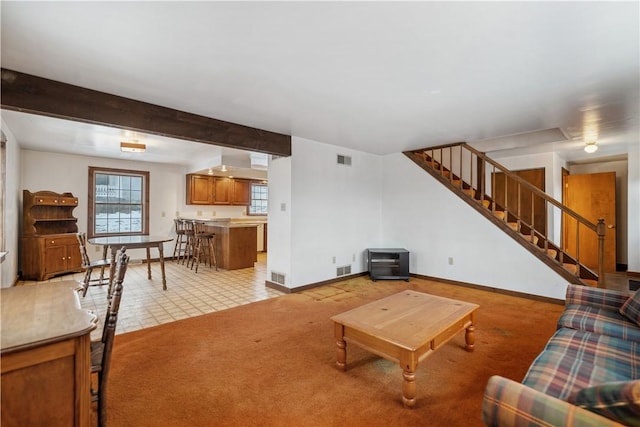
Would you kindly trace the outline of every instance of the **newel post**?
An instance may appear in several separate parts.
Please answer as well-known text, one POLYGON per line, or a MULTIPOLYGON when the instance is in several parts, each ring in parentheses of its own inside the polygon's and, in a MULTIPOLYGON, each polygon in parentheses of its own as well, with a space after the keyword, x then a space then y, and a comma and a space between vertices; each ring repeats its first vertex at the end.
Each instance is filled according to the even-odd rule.
POLYGON ((603 218, 600 218, 596 227, 596 231, 598 236, 598 288, 605 288, 606 286, 605 280, 604 261, 604 242, 606 231, 606 227, 603 218))

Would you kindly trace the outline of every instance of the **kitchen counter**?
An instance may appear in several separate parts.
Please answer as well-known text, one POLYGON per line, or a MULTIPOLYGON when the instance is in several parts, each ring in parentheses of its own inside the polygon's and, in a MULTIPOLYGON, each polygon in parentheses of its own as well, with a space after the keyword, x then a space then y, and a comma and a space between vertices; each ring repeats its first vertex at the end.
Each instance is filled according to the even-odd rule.
POLYGON ((231 270, 254 267, 254 264, 257 260, 257 232, 258 222, 249 218, 247 222, 237 222, 233 219, 189 218, 182 218, 189 220, 201 221, 206 223, 208 229, 215 233, 216 257, 218 263, 218 267, 225 270, 231 270))

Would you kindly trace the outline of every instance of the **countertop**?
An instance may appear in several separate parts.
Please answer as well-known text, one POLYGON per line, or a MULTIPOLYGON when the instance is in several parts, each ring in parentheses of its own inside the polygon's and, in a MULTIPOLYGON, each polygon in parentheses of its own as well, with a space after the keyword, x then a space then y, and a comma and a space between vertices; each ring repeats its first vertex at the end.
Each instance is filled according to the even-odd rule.
POLYGON ((188 220, 201 221, 206 223, 209 225, 217 227, 237 228, 246 227, 256 227, 259 225, 266 224, 267 220, 261 217, 257 218, 206 218, 201 217, 197 218, 181 218, 188 220))

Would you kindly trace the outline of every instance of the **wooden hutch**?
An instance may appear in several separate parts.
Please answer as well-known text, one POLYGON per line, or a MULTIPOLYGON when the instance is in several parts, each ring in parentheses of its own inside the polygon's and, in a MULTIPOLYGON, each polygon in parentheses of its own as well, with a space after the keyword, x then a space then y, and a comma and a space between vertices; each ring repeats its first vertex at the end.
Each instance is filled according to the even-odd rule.
POLYGON ((41 191, 33 193, 27 190, 23 190, 23 224, 21 261, 22 262, 22 279, 43 281, 60 274, 82 271, 82 263, 76 234, 78 230, 77 225, 77 219, 73 215, 73 211, 77 206, 79 200, 70 193, 57 193, 50 191, 41 191))

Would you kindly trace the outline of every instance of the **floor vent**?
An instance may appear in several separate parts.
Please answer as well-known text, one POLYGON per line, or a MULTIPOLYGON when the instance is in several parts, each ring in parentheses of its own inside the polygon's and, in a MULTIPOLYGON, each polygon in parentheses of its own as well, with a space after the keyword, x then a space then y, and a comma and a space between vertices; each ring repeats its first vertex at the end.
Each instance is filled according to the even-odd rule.
POLYGON ((347 265, 347 266, 338 267, 337 270, 337 276, 342 276, 344 275, 351 274, 351 265, 347 265))
POLYGON ((272 270, 271 275, 271 280, 272 282, 284 285, 285 283, 285 275, 281 273, 273 272, 272 270))
POLYGON ((352 162, 352 158, 349 156, 342 155, 338 154, 337 157, 337 163, 342 165, 351 166, 352 162))

